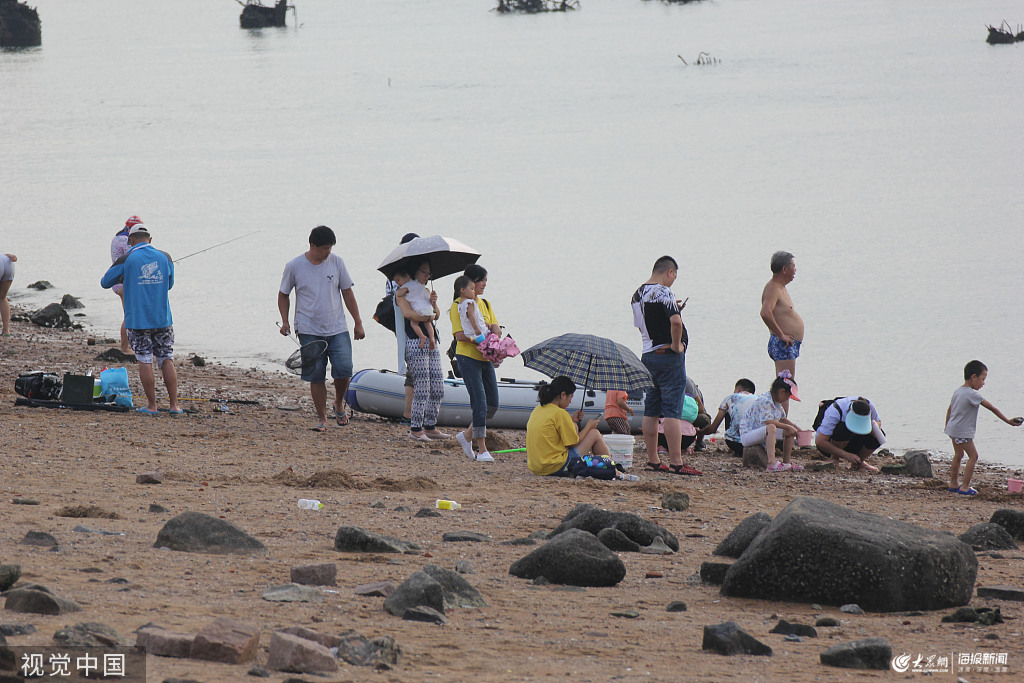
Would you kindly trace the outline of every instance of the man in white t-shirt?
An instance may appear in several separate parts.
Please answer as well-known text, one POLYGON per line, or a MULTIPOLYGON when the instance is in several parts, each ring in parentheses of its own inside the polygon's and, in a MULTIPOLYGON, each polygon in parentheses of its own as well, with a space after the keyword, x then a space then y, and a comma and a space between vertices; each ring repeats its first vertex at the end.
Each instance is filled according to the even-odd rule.
POLYGON ((319 226, 310 231, 309 250, 286 264, 278 294, 278 305, 282 321, 280 333, 287 336, 290 332, 290 294, 294 288, 296 296, 295 331, 304 348, 316 341, 327 343, 327 351, 313 355, 308 363, 303 359, 301 378, 309 383, 318 421, 313 431, 326 432, 326 367, 330 359, 335 391, 334 417, 339 427, 349 424, 344 399, 352 374, 352 348, 342 301, 353 318, 353 333, 356 340, 363 339, 365 334, 352 286, 353 282, 341 257, 330 252, 337 241, 334 233, 328 226, 319 226))

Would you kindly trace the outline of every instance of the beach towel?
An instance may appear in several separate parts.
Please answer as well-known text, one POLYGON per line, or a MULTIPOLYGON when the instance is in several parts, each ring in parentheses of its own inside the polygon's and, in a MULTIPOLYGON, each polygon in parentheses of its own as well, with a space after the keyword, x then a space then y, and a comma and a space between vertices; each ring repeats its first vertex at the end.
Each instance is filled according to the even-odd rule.
POLYGON ((502 338, 490 331, 485 338, 477 347, 483 357, 487 360, 492 362, 499 363, 508 357, 514 357, 520 354, 520 351, 512 337, 508 335, 502 338))

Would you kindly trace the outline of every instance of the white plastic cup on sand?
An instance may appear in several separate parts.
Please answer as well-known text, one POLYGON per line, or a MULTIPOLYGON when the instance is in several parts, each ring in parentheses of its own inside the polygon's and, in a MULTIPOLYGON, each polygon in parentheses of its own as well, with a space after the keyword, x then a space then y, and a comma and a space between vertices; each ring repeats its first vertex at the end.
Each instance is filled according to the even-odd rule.
POLYGON ((1011 493, 1020 493, 1024 487, 1024 480, 1010 478, 1008 481, 1008 491, 1011 493))

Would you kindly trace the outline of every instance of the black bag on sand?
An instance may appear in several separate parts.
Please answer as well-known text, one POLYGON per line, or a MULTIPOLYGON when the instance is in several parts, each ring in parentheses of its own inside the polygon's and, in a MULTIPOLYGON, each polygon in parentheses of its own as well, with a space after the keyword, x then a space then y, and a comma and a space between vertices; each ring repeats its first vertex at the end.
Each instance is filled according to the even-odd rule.
POLYGON ((62 388, 62 380, 55 374, 38 371, 23 373, 15 380, 15 392, 27 398, 46 400, 59 400, 62 388))

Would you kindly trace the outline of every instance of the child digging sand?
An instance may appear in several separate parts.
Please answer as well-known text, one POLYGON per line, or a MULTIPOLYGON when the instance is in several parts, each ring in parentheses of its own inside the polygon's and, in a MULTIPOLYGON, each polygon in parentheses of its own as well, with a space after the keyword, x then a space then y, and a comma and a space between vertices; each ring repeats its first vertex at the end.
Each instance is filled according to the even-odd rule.
POLYGON ((978 456, 978 452, 974 443, 979 404, 992 412, 1003 421, 1012 426, 1020 426, 1024 421, 1023 417, 1007 418, 994 406, 982 397, 978 390, 984 386, 987 376, 987 368, 981 361, 972 360, 964 368, 965 383, 954 391, 947 413, 944 432, 952 439, 954 454, 950 469, 950 482, 947 491, 972 496, 977 494, 977 490, 970 486, 978 456), (960 485, 958 481, 960 464, 965 452, 968 458, 960 485))

